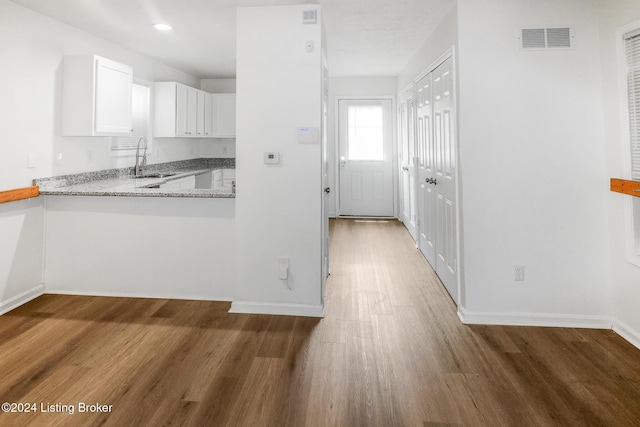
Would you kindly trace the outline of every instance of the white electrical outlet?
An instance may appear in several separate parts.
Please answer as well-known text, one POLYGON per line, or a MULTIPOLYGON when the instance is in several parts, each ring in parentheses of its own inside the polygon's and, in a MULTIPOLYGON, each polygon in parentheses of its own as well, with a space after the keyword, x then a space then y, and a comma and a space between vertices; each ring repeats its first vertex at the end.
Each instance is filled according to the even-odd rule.
POLYGON ((524 281, 524 265, 514 265, 514 281, 524 281))

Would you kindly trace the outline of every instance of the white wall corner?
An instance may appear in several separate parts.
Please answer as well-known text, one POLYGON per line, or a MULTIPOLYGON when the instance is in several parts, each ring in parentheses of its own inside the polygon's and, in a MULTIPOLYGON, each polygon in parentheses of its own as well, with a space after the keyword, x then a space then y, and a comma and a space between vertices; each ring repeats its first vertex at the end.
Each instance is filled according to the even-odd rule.
POLYGON ((270 303, 239 301, 233 301, 229 313, 261 314, 280 315, 314 317, 324 317, 324 305, 293 304, 283 303, 270 303))
POLYGON ((464 307, 459 306, 458 311, 458 315, 463 324, 473 324, 517 326, 555 327, 576 328, 607 329, 612 329, 612 320, 607 316, 537 313, 507 313, 473 312, 467 311, 464 307))
POLYGON ((614 332, 615 332, 623 338, 639 349, 640 349, 640 332, 633 329, 624 323, 614 319, 612 328, 614 332))
POLYGON ((44 285, 38 285, 4 302, 0 303, 0 316, 32 300, 44 294, 44 285))

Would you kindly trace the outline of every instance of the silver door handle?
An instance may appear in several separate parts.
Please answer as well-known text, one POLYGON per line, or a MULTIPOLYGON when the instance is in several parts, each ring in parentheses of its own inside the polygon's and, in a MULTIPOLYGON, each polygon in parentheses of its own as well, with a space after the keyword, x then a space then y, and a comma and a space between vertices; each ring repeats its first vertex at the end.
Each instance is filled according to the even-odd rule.
POLYGON ((407 171, 409 170, 409 167, 407 166, 402 166, 402 170, 407 171))

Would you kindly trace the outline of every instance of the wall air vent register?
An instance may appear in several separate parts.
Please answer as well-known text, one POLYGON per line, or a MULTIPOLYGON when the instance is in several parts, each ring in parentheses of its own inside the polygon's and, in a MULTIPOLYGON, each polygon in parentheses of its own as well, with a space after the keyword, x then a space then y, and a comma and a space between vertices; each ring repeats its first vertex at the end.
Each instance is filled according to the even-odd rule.
POLYGON ((531 28, 521 29, 519 37, 520 41, 520 48, 524 50, 535 49, 535 50, 546 49, 570 49, 572 46, 572 37, 570 28, 566 27, 560 28, 531 28))
POLYGON ((304 10, 303 13, 303 24, 317 24, 317 10, 313 9, 309 10, 304 10))

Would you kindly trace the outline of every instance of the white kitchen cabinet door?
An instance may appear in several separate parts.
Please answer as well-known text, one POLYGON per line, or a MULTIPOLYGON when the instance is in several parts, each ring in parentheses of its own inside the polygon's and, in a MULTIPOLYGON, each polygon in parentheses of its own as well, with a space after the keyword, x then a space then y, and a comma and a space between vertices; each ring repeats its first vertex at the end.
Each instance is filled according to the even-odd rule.
POLYGON ((111 60, 94 55, 65 56, 63 68, 62 107, 62 121, 61 130, 62 136, 127 136, 132 134, 132 92, 133 72, 131 67, 111 60))
POLYGON ((197 89, 181 84, 176 84, 175 95, 176 110, 175 127, 175 136, 196 136, 197 132, 196 126, 197 120, 197 89))
POLYGON ((97 57, 96 61, 95 110, 95 134, 130 134, 132 130, 132 68, 105 58, 97 57))
MULTIPOLYGON (((177 84, 175 87, 175 97, 173 102, 175 102, 175 131, 169 136, 184 136, 188 135, 187 125, 188 119, 188 88, 184 85, 177 84)), ((159 137, 163 135, 155 135, 159 137)))
POLYGON ((212 94, 213 106, 213 137, 220 138, 235 138, 236 134, 236 94, 212 94))
POLYGON ((212 188, 215 189, 221 189, 223 185, 223 171, 221 170, 214 170, 212 176, 212 188))
POLYGON ((212 104, 212 95, 209 93, 201 91, 204 95, 204 137, 211 137, 213 132, 212 123, 213 119, 212 104))
POLYGON ((207 99, 211 100, 210 99, 210 94, 200 90, 196 91, 197 96, 196 119, 196 136, 201 137, 208 136, 206 130, 206 126, 207 120, 206 118, 208 111, 210 115, 210 104, 208 109, 207 106, 207 99))
POLYGON ((211 122, 211 94, 176 82, 155 82, 154 87, 154 100, 153 133, 154 137, 188 137, 201 138, 212 137, 211 122))

